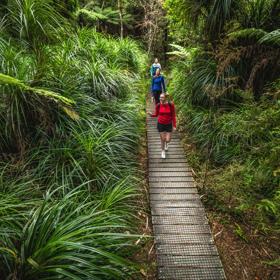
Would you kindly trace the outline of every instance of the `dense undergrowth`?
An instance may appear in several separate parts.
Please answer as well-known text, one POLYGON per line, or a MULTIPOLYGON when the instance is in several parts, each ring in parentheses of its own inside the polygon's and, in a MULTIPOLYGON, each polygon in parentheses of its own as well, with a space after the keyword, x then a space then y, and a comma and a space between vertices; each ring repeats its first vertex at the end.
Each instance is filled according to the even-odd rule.
POLYGON ((250 239, 242 228, 249 227, 251 232, 260 233, 265 236, 274 252, 271 256, 271 263, 279 265, 279 250, 272 240, 279 240, 280 224, 280 176, 279 169, 280 147, 280 108, 279 93, 280 87, 279 72, 280 68, 279 53, 279 18, 280 10, 279 1, 196 1, 166 1, 174 43, 170 54, 173 58, 170 90, 173 94, 180 118, 180 125, 186 136, 188 144, 192 146, 192 164, 198 174, 205 202, 209 208, 227 217, 236 224, 244 240, 250 239))
POLYGON ((200 163, 210 160, 209 187, 205 189, 210 198, 210 205, 243 219, 247 213, 248 222, 257 227, 270 233, 274 231, 275 235, 279 230, 280 222, 279 196, 280 192, 279 185, 279 155, 280 151, 279 142, 280 106, 279 102, 272 102, 268 100, 257 102, 247 102, 231 109, 227 108, 214 108, 210 109, 184 104, 185 93, 181 94, 174 89, 175 99, 180 111, 181 124, 185 127, 186 132, 190 135, 193 142, 197 147, 200 154, 200 163))
POLYGON ((139 239, 137 231, 137 217, 140 181, 142 177, 139 171, 137 159, 139 140, 144 128, 142 109, 144 98, 140 93, 142 68, 145 63, 145 57, 136 43, 129 39, 121 40, 103 36, 92 29, 82 28, 73 28, 69 22, 58 13, 58 9, 52 1, 44 1, 7 1, 7 6, 1 7, 5 15, 0 25, 0 89, 2 98, 0 104, 0 279, 127 279, 136 276, 140 268, 130 259, 142 243, 135 245, 135 241, 139 239))

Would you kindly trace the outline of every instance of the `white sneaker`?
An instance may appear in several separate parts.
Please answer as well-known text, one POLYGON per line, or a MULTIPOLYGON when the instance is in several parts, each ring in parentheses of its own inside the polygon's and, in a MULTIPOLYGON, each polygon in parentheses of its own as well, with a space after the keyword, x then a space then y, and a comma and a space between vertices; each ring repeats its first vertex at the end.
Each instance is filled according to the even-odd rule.
POLYGON ((166 141, 165 144, 165 151, 168 151, 169 145, 166 141))
POLYGON ((162 150, 161 157, 161 158, 165 159, 166 158, 165 151, 166 150, 162 150))

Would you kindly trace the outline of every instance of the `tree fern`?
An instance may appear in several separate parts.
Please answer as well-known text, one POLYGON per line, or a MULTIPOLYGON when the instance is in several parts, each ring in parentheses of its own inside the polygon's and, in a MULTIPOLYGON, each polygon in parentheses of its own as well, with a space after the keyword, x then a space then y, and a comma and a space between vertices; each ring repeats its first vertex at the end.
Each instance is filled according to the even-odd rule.
POLYGON ((179 56, 177 57, 189 59, 194 56, 198 49, 196 48, 186 48, 182 46, 175 44, 170 44, 171 47, 175 49, 175 50, 168 52, 167 54, 172 55, 179 56))

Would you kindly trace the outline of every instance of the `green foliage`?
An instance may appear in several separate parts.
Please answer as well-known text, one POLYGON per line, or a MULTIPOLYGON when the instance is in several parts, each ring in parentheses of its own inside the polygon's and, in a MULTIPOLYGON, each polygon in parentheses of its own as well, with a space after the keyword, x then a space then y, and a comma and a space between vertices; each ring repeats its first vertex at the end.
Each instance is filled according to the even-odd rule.
MULTIPOLYGON (((180 123, 188 135, 189 139, 196 148, 196 162, 198 169, 207 162, 209 167, 205 190, 206 194, 205 199, 208 206, 231 215, 235 218, 261 230, 267 233, 277 233, 279 229, 279 186, 280 182, 279 171, 280 146, 279 139, 280 108, 277 99, 279 88, 278 80, 266 86, 262 97, 259 101, 255 101, 250 91, 240 90, 239 69, 235 67, 231 68, 229 63, 222 72, 215 56, 211 53, 198 49, 194 50, 173 45, 175 50, 172 54, 180 57, 180 61, 174 61, 171 79, 170 91, 174 94, 175 103, 180 112, 180 123)), ((253 40, 262 44, 261 39, 270 34, 260 29, 248 29, 231 34, 237 40, 253 40)), ((237 227, 236 233, 243 239, 243 232, 237 227)), ((263 48, 267 47, 264 42, 263 48)))
POLYGON ((279 47, 280 43, 280 29, 278 29, 273 31, 269 33, 268 33, 259 40, 260 43, 265 44, 271 44, 278 45, 279 47))
MULTIPOLYGON (((92 200, 85 192, 83 186, 78 187, 67 194, 61 199, 56 198, 58 189, 46 193, 46 198, 38 205, 31 201, 27 203, 21 202, 20 206, 12 203, 11 198, 9 201, 1 199, 1 207, 5 208, 14 213, 12 217, 16 220, 17 224, 10 222, 5 228, 5 232, 0 232, 1 236, 5 236, 0 247, 1 254, 0 261, 2 263, 0 272, 8 277, 12 275, 24 279, 56 279, 60 277, 66 277, 70 279, 83 279, 87 277, 99 279, 123 279, 135 270, 132 263, 119 256, 121 252, 125 255, 125 248, 138 237, 124 233, 124 229, 128 229, 127 220, 121 215, 129 209, 125 201, 132 199, 133 192, 129 191, 129 187, 120 182, 122 193, 118 192, 120 188, 116 186, 115 192, 122 198, 114 201, 114 205, 105 197, 98 201, 92 200), (32 210, 28 214, 23 211, 26 204, 32 210), (113 209, 108 208, 109 202, 113 209), (105 203, 106 207, 99 207, 105 203), (85 197, 82 201, 80 196, 85 197)), ((112 198, 115 193, 111 193, 112 198)))
POLYGON ((241 225, 236 224, 235 234, 245 241, 247 242, 247 239, 245 234, 243 230, 240 226, 241 225))
POLYGON ((279 11, 280 6, 279 1, 271 0, 252 0, 245 2, 241 5, 240 14, 240 20, 242 27, 249 28, 260 28, 269 29, 273 28, 279 24, 279 18, 277 19, 279 15, 280 9, 279 11))
POLYGON ((96 24, 100 21, 103 22, 101 21, 107 22, 113 24, 118 24, 119 22, 118 11, 112 10, 112 8, 106 8, 102 10, 101 8, 97 7, 93 11, 85 9, 85 8, 79 10, 78 12, 78 16, 81 17, 86 17, 87 20, 93 22, 91 23, 96 24))
POLYGON ((123 40, 104 36, 92 29, 75 27, 72 16, 77 9, 77 1, 9 0, 1 13, 6 15, 0 24, 0 91, 1 95, 0 112, 0 275, 6 278, 29 279, 125 279, 138 276, 139 267, 129 261, 139 247, 134 242, 140 238, 137 234, 138 189, 141 176, 137 167, 138 148, 143 130, 142 108, 143 98, 137 90, 146 59, 137 43, 128 38, 123 40))
MULTIPOLYGON (((172 89, 176 93, 177 97, 181 104, 185 104, 186 100, 190 104, 203 106, 205 107, 221 105, 229 101, 232 102, 239 100, 239 95, 234 92, 236 85, 235 71, 230 67, 220 75, 217 75, 218 67, 217 62, 206 53, 202 53, 197 49, 191 49, 189 52, 185 49, 185 53, 188 57, 185 56, 184 61, 180 61, 172 73, 173 84, 172 89), (187 75, 188 79, 183 78, 187 75)), ((182 55, 182 51, 180 51, 180 55, 182 55)), ((179 55, 177 51, 175 55, 179 55)))
MULTIPOLYGON (((279 103, 272 104, 268 101, 262 101, 261 103, 245 104, 236 108, 220 110, 214 109, 208 110, 186 104, 179 106, 182 116, 182 121, 198 150, 202 155, 201 162, 210 160, 213 175, 209 170, 208 189, 210 207, 214 207, 236 216, 241 217, 263 231, 272 232, 279 230, 279 186, 280 182, 279 169, 280 144, 279 139, 279 103)), ((175 92, 175 102, 179 103, 182 97, 178 96, 178 102, 175 92)))
POLYGON ((4 85, 8 85, 17 88, 22 92, 30 93, 35 94, 41 97, 43 97, 49 100, 51 100, 57 103, 60 103, 64 105, 68 105, 70 106, 74 104, 74 101, 73 101, 58 94, 54 92, 40 88, 31 87, 25 84, 19 80, 7 75, 0 73, 0 83, 4 85))
MULTIPOLYGON (((89 24, 91 24, 90 23, 94 25, 106 24, 119 25, 120 23, 119 12, 111 7, 103 8, 103 9, 97 6, 96 6, 92 8, 94 9, 92 10, 88 10, 87 8, 83 8, 79 10, 78 9, 77 16, 81 18, 79 19, 89 24)), ((123 15, 123 20, 126 25, 130 25, 129 24, 132 20, 132 16, 128 14, 123 15)))
POLYGON ((66 23, 61 16, 57 11, 59 6, 52 0, 9 0, 7 4, 7 23, 7 27, 11 34, 17 38, 25 40, 34 47, 39 44, 50 42, 57 39, 62 28, 62 25, 65 29, 66 23))
POLYGON ((221 102, 216 102, 216 96, 220 98, 235 99, 232 90, 236 88, 252 91, 254 98, 258 101, 264 92, 264 87, 267 82, 272 82, 279 77, 279 50, 280 2, 273 0, 254 0, 246 1, 224 0, 199 1, 185 0, 183 1, 166 1, 165 4, 171 25, 171 30, 176 30, 174 35, 175 43, 180 42, 189 48, 198 46, 201 51, 191 68, 193 80, 191 87, 194 88, 195 98, 202 92, 202 98, 205 102, 201 100, 194 100, 206 105, 212 102, 216 104, 221 102), (183 30, 178 34, 177 29, 183 30), (183 35, 188 38, 182 39, 183 35))
POLYGON ((272 261, 264 262, 267 264, 271 266, 279 267, 280 263, 280 258, 279 258, 277 259, 276 259, 272 261))

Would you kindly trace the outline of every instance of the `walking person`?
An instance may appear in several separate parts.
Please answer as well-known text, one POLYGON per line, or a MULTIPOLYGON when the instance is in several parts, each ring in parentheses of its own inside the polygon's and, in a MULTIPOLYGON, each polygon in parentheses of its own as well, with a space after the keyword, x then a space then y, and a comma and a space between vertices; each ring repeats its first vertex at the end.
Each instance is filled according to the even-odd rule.
POLYGON ((172 131, 176 131, 176 116, 174 103, 169 100, 168 101, 169 95, 167 94, 162 94, 164 93, 160 94, 160 101, 161 102, 156 105, 156 110, 154 114, 150 112, 149 113, 151 117, 158 117, 157 128, 160 134, 161 144, 161 158, 166 158, 166 151, 168 150, 168 146, 171 140, 172 135, 172 131))
POLYGON ((158 58, 155 58, 154 62, 151 67, 150 70, 151 77, 152 77, 156 74, 156 70, 159 69, 161 70, 161 65, 158 60, 158 58))
POLYGON ((160 70, 159 67, 156 71, 155 75, 153 76, 152 85, 152 90, 154 99, 156 104, 160 103, 160 95, 161 93, 165 93, 166 89, 164 76, 160 74, 160 70))
MULTIPOLYGON (((153 82, 153 77, 155 76, 157 68, 158 69, 162 70, 161 69, 161 65, 158 60, 158 58, 155 58, 154 63, 151 65, 150 70, 150 74, 152 78, 152 81, 150 82, 153 82)), ((151 85, 150 91, 152 103, 154 103, 154 99, 153 95, 152 84, 151 85)))

